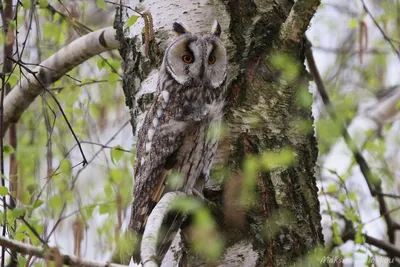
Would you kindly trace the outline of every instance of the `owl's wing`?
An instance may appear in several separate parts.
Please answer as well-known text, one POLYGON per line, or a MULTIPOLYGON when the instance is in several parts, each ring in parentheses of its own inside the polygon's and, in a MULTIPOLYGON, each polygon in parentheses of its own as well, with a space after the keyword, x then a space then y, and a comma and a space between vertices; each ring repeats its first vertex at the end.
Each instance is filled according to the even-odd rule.
POLYGON ((148 217, 154 207, 160 199, 163 193, 166 183, 166 179, 171 172, 176 158, 176 153, 183 142, 185 132, 187 128, 187 123, 172 120, 171 117, 177 118, 177 114, 172 114, 173 107, 165 107, 163 110, 163 117, 157 116, 160 108, 162 99, 158 96, 150 108, 138 136, 134 173, 135 177, 134 194, 134 200, 132 204, 132 215, 129 227, 138 234, 142 234, 148 217))

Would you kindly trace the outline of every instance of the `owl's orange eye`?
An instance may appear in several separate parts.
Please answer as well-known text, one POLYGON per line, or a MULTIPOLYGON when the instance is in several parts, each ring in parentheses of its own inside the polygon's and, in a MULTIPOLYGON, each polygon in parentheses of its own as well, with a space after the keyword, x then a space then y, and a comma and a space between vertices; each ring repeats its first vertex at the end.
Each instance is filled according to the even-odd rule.
POLYGON ((194 61, 194 57, 190 55, 184 55, 182 58, 185 63, 192 63, 194 61))
POLYGON ((214 64, 216 61, 216 57, 212 55, 210 55, 208 59, 208 63, 210 64, 214 64))

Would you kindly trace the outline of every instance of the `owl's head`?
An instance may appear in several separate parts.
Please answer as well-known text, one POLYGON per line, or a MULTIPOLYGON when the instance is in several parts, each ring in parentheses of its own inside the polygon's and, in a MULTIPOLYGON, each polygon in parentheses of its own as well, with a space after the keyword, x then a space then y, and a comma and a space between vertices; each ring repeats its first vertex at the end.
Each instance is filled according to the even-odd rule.
POLYGON ((211 88, 217 88, 221 86, 226 79, 227 71, 227 57, 225 48, 220 39, 221 29, 219 23, 215 21, 209 34, 192 34, 184 24, 175 22, 173 26, 174 31, 179 35, 169 46, 166 50, 164 60, 166 70, 179 84, 186 85, 202 85, 211 88))

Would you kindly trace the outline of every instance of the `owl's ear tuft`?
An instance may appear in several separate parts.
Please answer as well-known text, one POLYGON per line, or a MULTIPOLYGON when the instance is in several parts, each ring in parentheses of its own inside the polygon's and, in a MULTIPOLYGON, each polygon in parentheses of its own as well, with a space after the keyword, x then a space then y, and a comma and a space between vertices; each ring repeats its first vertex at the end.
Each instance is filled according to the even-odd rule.
POLYGON ((218 21, 216 20, 215 20, 212 26, 211 30, 211 34, 212 34, 218 37, 219 38, 221 34, 221 27, 218 21))
POLYGON ((173 29, 177 34, 178 36, 190 32, 190 28, 189 30, 188 26, 181 22, 174 22, 173 25, 173 29))

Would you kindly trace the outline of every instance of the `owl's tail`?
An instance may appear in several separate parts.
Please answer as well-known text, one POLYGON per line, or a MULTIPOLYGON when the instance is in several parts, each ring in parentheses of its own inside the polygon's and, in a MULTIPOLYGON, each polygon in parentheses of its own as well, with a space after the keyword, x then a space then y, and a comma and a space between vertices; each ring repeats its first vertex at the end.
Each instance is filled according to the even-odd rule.
MULTIPOLYGON (((132 205, 132 212, 133 216, 132 216, 128 227, 133 239, 134 244, 134 248, 132 256, 132 260, 137 264, 141 262, 141 255, 140 257, 141 247, 142 237, 144 232, 147 219, 151 212, 152 208, 155 204, 150 205, 148 204, 142 206, 146 207, 146 209, 142 209, 138 208, 140 206, 134 205, 134 202, 132 205)), ((150 202, 150 198, 145 198, 146 202, 150 202)))

